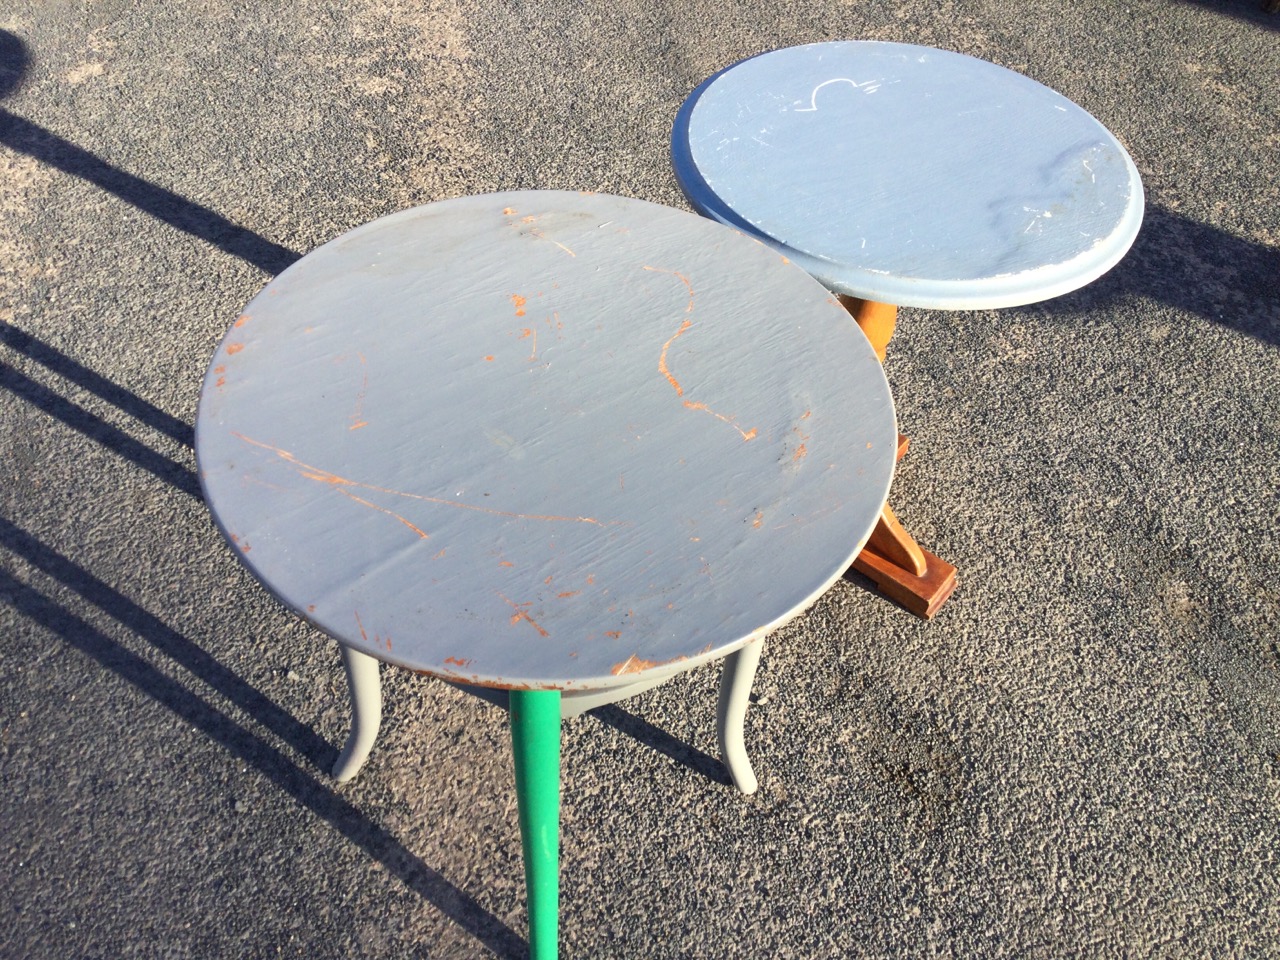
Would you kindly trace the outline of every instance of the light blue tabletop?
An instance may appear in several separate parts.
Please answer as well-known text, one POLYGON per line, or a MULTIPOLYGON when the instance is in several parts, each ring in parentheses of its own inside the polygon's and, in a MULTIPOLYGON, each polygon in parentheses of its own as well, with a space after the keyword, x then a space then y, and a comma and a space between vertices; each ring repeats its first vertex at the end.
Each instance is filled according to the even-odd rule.
POLYGON ((358 228, 314 251, 273 280, 232 325, 209 366, 198 410, 195 442, 201 481, 216 521, 248 567, 284 603, 341 642, 381 659, 457 681, 511 688, 606 689, 685 670, 733 651, 805 609, 845 570, 872 530, 888 491, 897 443, 892 401, 876 355, 827 290, 765 245, 703 218, 634 199, 538 191, 462 198, 408 210, 358 228))
POLYGON ((1041 301, 1085 285, 1112 267, 1129 250, 1143 218, 1141 178, 1127 152, 1099 122, 1061 95, 1013 71, 961 54, 905 44, 850 41, 778 49, 735 64, 703 83, 684 103, 673 129, 674 170, 690 202, 703 214, 753 233, 769 242, 835 291, 895 305, 958 309, 992 308, 1041 301))

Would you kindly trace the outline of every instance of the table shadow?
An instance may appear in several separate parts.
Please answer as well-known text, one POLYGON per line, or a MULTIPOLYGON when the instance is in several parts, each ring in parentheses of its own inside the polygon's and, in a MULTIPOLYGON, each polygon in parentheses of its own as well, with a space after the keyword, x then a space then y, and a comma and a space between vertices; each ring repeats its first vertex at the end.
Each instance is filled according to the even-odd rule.
MULTIPOLYGON (((284 752, 242 726, 204 698, 121 645, 64 606, 0 568, 0 600, 62 638, 68 644, 129 683, 238 758, 250 764, 298 804, 318 816, 498 956, 524 957, 528 948, 524 940, 463 890, 426 864, 391 833, 374 822, 349 801, 297 765, 284 752)), ((8 520, 0 516, 0 544, 103 611, 189 671, 313 763, 328 768, 337 751, 204 650, 110 586, 8 520)))
POLYGON ((1273 30, 1280 30, 1280 6, 1276 6, 1275 0, 1180 0, 1180 2, 1202 7, 1212 12, 1250 23, 1257 26, 1273 30))
POLYGON ((138 395, 95 372, 52 346, 11 324, 0 319, 0 343, 38 363, 50 371, 104 400, 152 429, 189 448, 193 446, 193 427, 182 420, 169 414, 138 395))
MULTIPOLYGON (((732 780, 722 762, 693 746, 680 740, 653 724, 623 709, 615 703, 587 710, 585 715, 590 716, 641 744, 675 761, 693 772, 721 785, 732 786, 732 780)), ((482 700, 504 711, 508 710, 509 694, 506 690, 468 685, 452 681, 445 681, 452 687, 482 700)))
MULTIPOLYGON (((299 258, 299 254, 238 225, 212 210, 110 164, 91 152, 16 114, 0 108, 0 144, 107 191, 151 216, 244 260, 274 276, 299 258)), ((12 32, 0 30, 0 98, 8 97, 22 86, 32 58, 26 44, 12 32)))
MULTIPOLYGON (((197 476, 193 471, 158 452, 102 418, 60 395, 54 390, 38 382, 4 361, 0 361, 0 386, 56 419, 81 433, 178 490, 198 500, 203 499, 197 476)), ((9 343, 8 333, 17 330, 0 320, 0 342, 9 343)), ((30 343, 41 343, 25 333, 21 336, 30 343)), ((117 387, 123 393, 129 393, 117 387)))
POLYGON ((1154 204, 1146 209, 1143 226, 1130 251, 1116 267, 1090 284, 1040 305, 1051 315, 1077 315, 1104 310, 1120 298, 1136 295, 1171 306, 1181 312, 1192 313, 1273 346, 1280 344, 1280 249, 1237 237, 1219 228, 1194 221, 1154 204))
POLYGON ((586 714, 615 729, 624 735, 665 756, 711 781, 726 786, 734 785, 727 770, 721 761, 671 735, 655 725, 623 709, 615 703, 589 710, 586 714))

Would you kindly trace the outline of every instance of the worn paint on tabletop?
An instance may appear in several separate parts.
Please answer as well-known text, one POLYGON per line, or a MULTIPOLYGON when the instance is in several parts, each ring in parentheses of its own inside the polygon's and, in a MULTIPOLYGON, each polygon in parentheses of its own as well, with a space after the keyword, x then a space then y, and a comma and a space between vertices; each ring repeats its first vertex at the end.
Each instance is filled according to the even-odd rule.
POLYGON ((764 245, 702 218, 642 202, 603 195, 544 192, 462 198, 402 212, 357 229, 318 249, 273 280, 213 357, 198 416, 197 453, 209 502, 221 525, 255 547, 240 556, 276 595, 335 637, 385 660, 471 684, 527 689, 606 689, 713 660, 806 608, 843 570, 871 530, 889 485, 895 429, 891 400, 876 356, 827 291, 764 245), (338 357, 350 373, 340 385, 331 372, 338 357))

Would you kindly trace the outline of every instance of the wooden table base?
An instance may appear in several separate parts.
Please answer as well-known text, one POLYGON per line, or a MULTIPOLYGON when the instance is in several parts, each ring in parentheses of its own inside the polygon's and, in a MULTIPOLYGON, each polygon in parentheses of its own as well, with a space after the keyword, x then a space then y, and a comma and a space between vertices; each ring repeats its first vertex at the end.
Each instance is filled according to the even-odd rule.
MULTIPOLYGON (((868 542, 853 564, 854 569, 871 579, 882 593, 915 615, 929 620, 950 596, 956 585, 956 567, 919 546, 897 519, 887 503, 880 519, 868 542)), ((883 362, 888 344, 896 325, 896 306, 856 298, 841 294, 837 297, 867 336, 878 357, 883 362)), ((910 441, 900 434, 897 455, 899 460, 905 455, 910 441)))

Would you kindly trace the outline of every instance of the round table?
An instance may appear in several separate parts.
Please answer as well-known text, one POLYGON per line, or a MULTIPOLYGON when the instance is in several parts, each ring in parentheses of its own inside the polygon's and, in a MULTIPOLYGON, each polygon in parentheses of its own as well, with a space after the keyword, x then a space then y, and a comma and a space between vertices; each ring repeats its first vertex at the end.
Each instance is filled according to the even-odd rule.
MULTIPOLYGON (((762 637, 812 604, 845 570, 876 524, 892 477, 896 432, 889 388, 873 351, 829 292, 764 245, 701 218, 641 201, 594 194, 522 192, 453 199, 405 211, 357 228, 312 252, 273 280, 234 323, 214 355, 202 388, 195 433, 200 477, 213 517, 243 562, 280 601, 342 645, 357 721, 336 772, 345 779, 363 762, 378 724, 377 662, 385 661, 479 689, 508 691, 534 956, 554 956, 557 921, 559 729, 561 712, 620 698, 704 663, 728 657, 720 711, 722 750, 741 750, 741 725, 762 637)), ((743 753, 734 778, 754 784, 743 753)))
MULTIPOLYGON (((1064 97, 1025 76, 979 59, 942 50, 897 43, 852 41, 820 43, 772 51, 738 62, 705 81, 685 100, 673 127, 672 156, 676 177, 695 210, 761 238, 839 295, 882 357, 896 322, 896 306, 967 310, 1016 306, 1055 297, 1093 281, 1122 258, 1138 233, 1144 211, 1140 175, 1126 151, 1098 121, 1064 97)), ((858 565, 895 599, 922 616, 931 616, 953 589, 955 568, 918 547, 888 510, 858 565)))

